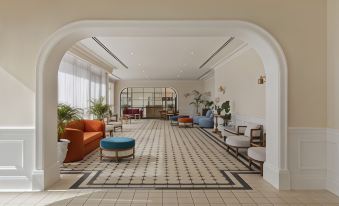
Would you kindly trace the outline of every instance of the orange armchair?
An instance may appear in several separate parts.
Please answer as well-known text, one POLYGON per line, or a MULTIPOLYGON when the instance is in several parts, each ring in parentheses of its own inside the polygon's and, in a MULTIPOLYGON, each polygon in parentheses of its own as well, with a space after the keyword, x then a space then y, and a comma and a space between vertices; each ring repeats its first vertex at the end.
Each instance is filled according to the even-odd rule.
POLYGON ((95 120, 79 120, 71 122, 67 125, 64 134, 64 138, 70 140, 70 144, 68 146, 68 151, 64 163, 78 161, 82 160, 85 156, 99 147, 100 140, 105 137, 105 125, 103 121, 95 120))

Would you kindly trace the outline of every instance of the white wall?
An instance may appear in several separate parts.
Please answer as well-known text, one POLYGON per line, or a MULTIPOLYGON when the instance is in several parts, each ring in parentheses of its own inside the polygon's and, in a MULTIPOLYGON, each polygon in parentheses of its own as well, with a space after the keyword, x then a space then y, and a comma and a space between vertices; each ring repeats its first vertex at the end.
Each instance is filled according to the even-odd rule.
POLYGON ((339 195, 339 127, 339 60, 339 12, 339 1, 335 0, 328 0, 327 3, 327 127, 329 127, 327 134, 327 153, 326 157, 327 161, 327 178, 326 185, 329 190, 339 195))
POLYGON ((215 98, 220 97, 220 104, 225 101, 230 100, 231 102, 231 112, 234 118, 237 118, 238 121, 253 121, 259 123, 263 123, 265 118, 265 85, 258 85, 257 80, 260 75, 264 75, 264 70, 262 61, 254 49, 247 49, 234 57, 232 57, 219 65, 215 69, 214 78, 204 81, 204 89, 209 90, 213 87, 213 94, 215 98), (226 90, 225 95, 216 90, 222 85, 226 90))
POLYGON ((200 80, 165 80, 161 81, 157 80, 148 80, 150 81, 142 80, 119 80, 121 81, 116 81, 115 86, 115 111, 119 111, 120 105, 120 94, 122 90, 123 89, 127 87, 171 87, 175 89, 178 93, 178 105, 180 114, 194 114, 194 107, 188 104, 193 100, 189 96, 188 98, 184 97, 184 93, 189 93, 193 90, 203 91, 203 82, 200 80))
POLYGON ((213 74, 213 77, 211 77, 205 80, 203 80, 203 92, 210 92, 211 94, 212 95, 208 98, 213 101, 214 101, 215 97, 215 79, 213 74))

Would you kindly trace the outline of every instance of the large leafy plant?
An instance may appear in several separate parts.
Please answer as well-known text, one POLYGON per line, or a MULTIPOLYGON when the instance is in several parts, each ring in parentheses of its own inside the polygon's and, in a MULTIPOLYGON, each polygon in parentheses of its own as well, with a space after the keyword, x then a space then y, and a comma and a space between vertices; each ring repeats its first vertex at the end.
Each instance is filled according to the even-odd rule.
POLYGON ((81 109, 71 107, 70 105, 64 104, 59 104, 57 110, 57 115, 58 117, 57 122, 58 138, 59 140, 62 136, 65 130, 66 125, 71 121, 81 119, 81 115, 82 111, 81 109))
POLYGON ((94 118, 97 119, 102 120, 109 115, 110 109, 110 105, 104 103, 104 97, 99 97, 101 98, 95 99, 90 100, 90 104, 89 111, 90 114, 94 115, 94 118))
POLYGON ((210 96, 210 92, 202 93, 196 90, 194 90, 190 93, 185 94, 185 96, 186 98, 190 96, 193 96, 193 101, 189 103, 191 104, 189 105, 193 105, 196 109, 196 113, 198 114, 199 113, 199 109, 201 105, 202 104, 203 104, 205 100, 204 101, 205 97, 210 96))

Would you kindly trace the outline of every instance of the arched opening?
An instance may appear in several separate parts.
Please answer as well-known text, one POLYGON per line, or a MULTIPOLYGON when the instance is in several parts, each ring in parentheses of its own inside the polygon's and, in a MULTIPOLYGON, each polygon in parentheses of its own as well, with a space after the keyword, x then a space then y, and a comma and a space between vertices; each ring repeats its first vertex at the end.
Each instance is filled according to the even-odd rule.
POLYGON ((88 38, 94 36, 119 36, 123 35, 156 36, 187 36, 196 35, 200 36, 211 35, 223 35, 234 36, 245 41, 257 51, 263 62, 267 80, 266 85, 266 114, 267 154, 266 161, 264 167, 264 179, 277 188, 282 189, 288 189, 290 185, 289 175, 287 165, 287 66, 285 56, 277 41, 267 32, 258 26, 247 22, 237 21, 79 21, 81 22, 72 23, 62 28, 52 35, 41 50, 37 66, 36 125, 36 137, 35 171, 33 175, 33 189, 44 189, 59 179, 59 172, 56 157, 56 130, 57 84, 57 73, 60 61, 68 48, 81 39, 88 38))
POLYGON ((129 109, 139 109, 143 111, 143 118, 160 118, 160 111, 167 111, 171 110, 175 114, 178 110, 178 95, 175 89, 168 87, 128 87, 123 89, 120 93, 120 115, 123 114, 129 109))

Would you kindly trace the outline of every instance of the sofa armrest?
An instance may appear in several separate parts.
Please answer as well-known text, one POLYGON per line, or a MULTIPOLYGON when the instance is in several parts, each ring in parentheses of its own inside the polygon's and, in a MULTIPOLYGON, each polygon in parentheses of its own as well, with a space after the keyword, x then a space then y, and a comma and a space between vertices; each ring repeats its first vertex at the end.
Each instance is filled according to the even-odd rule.
POLYGON ((85 150, 84 149, 84 135, 83 131, 75 129, 67 128, 65 129, 64 138, 70 140, 70 144, 68 146, 68 150, 65 161, 63 162, 69 162, 78 161, 83 159, 85 150))

